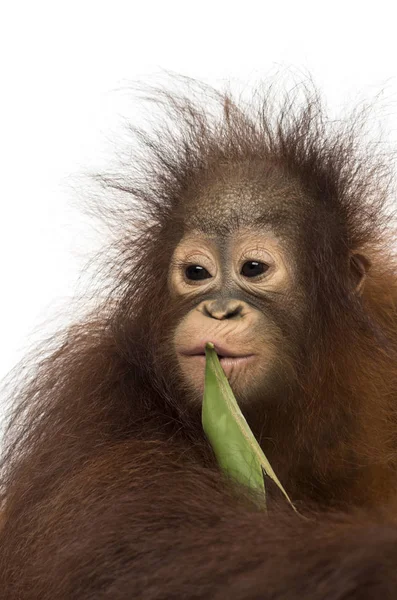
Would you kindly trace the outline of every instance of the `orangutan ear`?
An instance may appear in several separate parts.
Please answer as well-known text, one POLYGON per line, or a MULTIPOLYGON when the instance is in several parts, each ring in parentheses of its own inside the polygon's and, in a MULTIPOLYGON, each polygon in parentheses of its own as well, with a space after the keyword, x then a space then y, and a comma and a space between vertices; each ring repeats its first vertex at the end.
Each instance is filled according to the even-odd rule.
POLYGON ((368 272, 370 268, 371 264, 370 260, 362 254, 355 253, 350 256, 350 270, 353 286, 355 291, 359 294, 363 292, 365 280, 368 272))

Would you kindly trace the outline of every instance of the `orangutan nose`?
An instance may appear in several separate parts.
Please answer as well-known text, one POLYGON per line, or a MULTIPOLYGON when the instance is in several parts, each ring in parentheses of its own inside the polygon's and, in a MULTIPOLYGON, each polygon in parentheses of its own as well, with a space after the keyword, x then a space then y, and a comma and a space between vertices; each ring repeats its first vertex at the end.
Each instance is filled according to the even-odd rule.
POLYGON ((204 303, 203 308, 203 313, 207 316, 218 320, 222 320, 240 317, 242 313, 243 306, 241 302, 237 300, 212 300, 204 303))

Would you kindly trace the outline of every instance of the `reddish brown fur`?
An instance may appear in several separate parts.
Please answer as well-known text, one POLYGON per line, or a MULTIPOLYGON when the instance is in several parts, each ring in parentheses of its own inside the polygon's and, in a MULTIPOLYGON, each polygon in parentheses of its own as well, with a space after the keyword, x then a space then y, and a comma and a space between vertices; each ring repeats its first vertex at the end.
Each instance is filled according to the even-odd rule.
POLYGON ((211 117, 190 99, 164 93, 154 96, 171 118, 172 125, 150 138, 137 132, 146 150, 144 172, 135 164, 123 178, 102 178, 103 184, 125 194, 116 207, 101 208, 114 228, 122 232, 115 252, 107 256, 113 277, 108 300, 84 321, 55 338, 14 395, 14 406, 2 459, 1 496, 4 513, 0 537, 0 591, 7 600, 94 599, 253 598, 321 600, 395 598, 397 594, 396 458, 397 430, 397 279, 387 212, 389 171, 375 154, 364 156, 356 142, 358 126, 327 123, 318 101, 307 92, 304 107, 288 97, 278 110, 267 101, 240 108, 230 96, 205 91, 224 112, 211 117), (259 180, 270 165, 283 174, 288 185, 296 185, 302 201, 290 204, 298 222, 310 322, 305 338, 301 364, 294 364, 290 397, 265 410, 256 406, 248 417, 285 488, 309 519, 303 519, 275 500, 267 517, 242 490, 233 489, 218 471, 201 430, 199 415, 187 404, 175 364, 167 353, 170 332, 163 326, 175 319, 166 288, 170 255, 182 233, 184 211, 207 183, 216 181, 231 167, 259 180), (342 266, 353 252, 366 256, 371 262, 362 297, 350 292, 342 266))

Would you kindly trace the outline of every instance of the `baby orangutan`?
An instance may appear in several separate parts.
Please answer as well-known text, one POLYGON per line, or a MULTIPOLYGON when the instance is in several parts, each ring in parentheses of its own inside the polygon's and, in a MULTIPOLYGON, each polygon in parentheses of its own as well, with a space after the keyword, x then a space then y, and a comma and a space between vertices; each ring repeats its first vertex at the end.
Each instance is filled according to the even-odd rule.
POLYGON ((146 171, 132 163, 130 173, 101 181, 123 197, 119 206, 109 206, 109 219, 121 227, 118 247, 108 254, 115 280, 109 298, 78 324, 59 334, 16 393, 1 462, 2 526, 0 532, 0 594, 6 600, 168 600, 172 599, 297 600, 391 600, 397 598, 397 312, 397 274, 388 209, 388 171, 375 154, 360 151, 354 137, 355 125, 328 123, 317 100, 307 91, 305 103, 290 98, 273 105, 266 97, 247 106, 235 102, 230 95, 206 91, 220 110, 209 114, 190 98, 161 92, 156 97, 169 117, 154 135, 139 135, 146 149, 146 171), (206 341, 213 343, 242 411, 299 514, 270 487, 267 514, 252 493, 227 479, 219 470, 201 426, 206 341))

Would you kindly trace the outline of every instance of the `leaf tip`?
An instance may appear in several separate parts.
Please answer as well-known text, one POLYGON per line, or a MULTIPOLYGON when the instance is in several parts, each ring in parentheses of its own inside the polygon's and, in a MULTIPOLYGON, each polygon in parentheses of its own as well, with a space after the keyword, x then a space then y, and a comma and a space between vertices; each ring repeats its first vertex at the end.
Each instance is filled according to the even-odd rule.
POLYGON ((205 349, 208 350, 206 349, 210 350, 214 350, 214 348, 215 348, 213 343, 211 342, 207 342, 205 345, 205 349))

